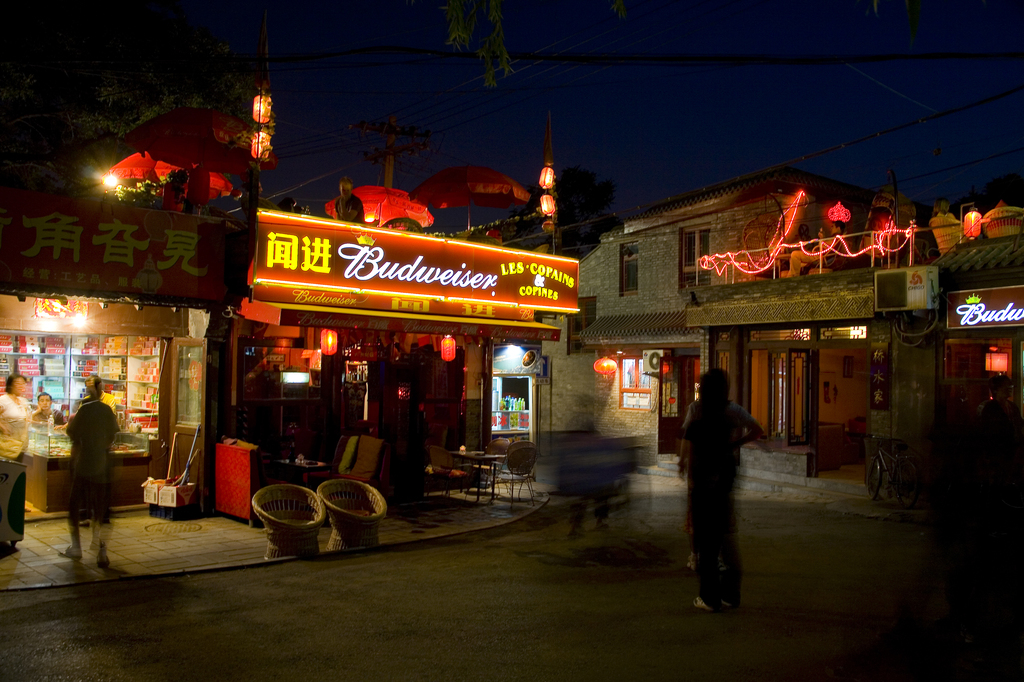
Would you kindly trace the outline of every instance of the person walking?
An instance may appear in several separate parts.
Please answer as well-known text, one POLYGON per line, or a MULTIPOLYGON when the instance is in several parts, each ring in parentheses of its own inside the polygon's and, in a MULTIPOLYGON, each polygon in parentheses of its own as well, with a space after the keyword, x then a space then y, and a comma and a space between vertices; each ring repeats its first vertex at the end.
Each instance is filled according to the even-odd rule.
POLYGON ((28 383, 25 377, 19 374, 13 373, 7 377, 5 394, 0 397, 0 433, 9 438, 20 441, 20 449, 16 452, 11 451, 7 456, 17 461, 21 461, 28 448, 28 426, 32 412, 30 403, 24 396, 28 383))
POLYGON ((97 550, 97 567, 106 568, 109 564, 106 548, 109 532, 109 523, 104 523, 109 503, 110 467, 108 452, 110 446, 119 430, 117 420, 112 409, 101 401, 102 389, 100 377, 94 375, 86 378, 85 384, 88 395, 67 427, 67 435, 72 441, 71 471, 72 475, 71 497, 69 507, 69 525, 72 543, 64 553, 68 558, 82 558, 79 527, 80 510, 84 509, 91 518, 92 538, 92 548, 97 550))
POLYGON ((701 377, 699 400, 689 409, 683 426, 684 450, 691 478, 693 544, 696 550, 700 592, 693 602, 695 607, 711 612, 718 612, 724 607, 739 607, 742 568, 735 532, 732 493, 740 447, 760 437, 764 431, 748 412, 728 399, 728 380, 724 370, 711 369, 701 377), (718 557, 725 563, 720 571, 718 557))

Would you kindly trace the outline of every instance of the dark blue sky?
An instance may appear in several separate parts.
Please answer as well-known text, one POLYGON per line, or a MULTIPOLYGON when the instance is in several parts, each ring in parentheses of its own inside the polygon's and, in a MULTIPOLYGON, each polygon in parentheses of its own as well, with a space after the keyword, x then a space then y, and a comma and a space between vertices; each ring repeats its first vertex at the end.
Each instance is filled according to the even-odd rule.
MULTIPOLYGON (((936 61, 817 66, 599 66, 521 62, 493 88, 484 88, 479 61, 366 56, 270 67, 278 131, 273 142, 282 162, 262 178, 266 194, 286 193, 321 214, 341 175, 350 175, 357 184, 381 184, 382 168, 363 161, 362 152, 384 143, 378 136, 359 137, 347 124, 398 116, 398 123, 432 130, 431 152, 399 163, 394 186, 408 190, 441 168, 470 164, 494 167, 524 184, 534 184, 541 167, 545 117, 551 111, 556 169, 578 165, 617 185, 614 209, 620 211, 751 172, 940 111, 961 106, 1024 83, 1021 61, 936 61)), ((848 55, 900 53, 1024 51, 1024 5, 1018 0, 925 0, 918 38, 911 47, 903 0, 884 0, 878 17, 867 0, 627 0, 628 17, 618 20, 606 0, 505 0, 505 36, 509 51, 550 53, 848 55)), ((939 195, 954 199, 995 176, 1024 170, 1024 151, 1003 154, 1024 146, 1024 97, 1024 93, 798 164, 806 170, 870 188, 885 184, 889 167, 901 178, 901 191, 926 204, 939 195)), ((239 53, 254 54, 263 10, 268 9, 270 55, 282 56, 383 45, 447 49, 444 12, 432 0, 338 0, 327 3, 181 1, 192 23, 204 26, 239 53)), ((434 211, 437 229, 465 227, 466 209, 434 211)), ((507 212, 473 208, 473 224, 498 218, 507 212)))

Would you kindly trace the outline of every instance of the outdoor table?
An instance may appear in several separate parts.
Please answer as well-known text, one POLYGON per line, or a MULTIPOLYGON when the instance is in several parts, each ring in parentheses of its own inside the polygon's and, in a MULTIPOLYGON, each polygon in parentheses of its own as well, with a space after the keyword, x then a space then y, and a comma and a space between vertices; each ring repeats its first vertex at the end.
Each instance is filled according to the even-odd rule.
POLYGON ((289 460, 271 460, 271 464, 274 466, 275 470, 281 474, 278 478, 293 483, 300 485, 306 485, 306 474, 310 472, 318 472, 329 471, 331 467, 330 463, 308 460, 301 462, 289 460))
MULTIPOLYGON (((485 468, 489 470, 491 486, 491 503, 495 499, 496 485, 496 465, 505 459, 505 454, 488 454, 483 451, 469 451, 465 452, 455 451, 450 451, 453 456, 469 462, 474 469, 476 469, 479 475, 485 468)), ((477 490, 476 501, 479 502, 481 487, 478 479, 475 490, 477 490)))

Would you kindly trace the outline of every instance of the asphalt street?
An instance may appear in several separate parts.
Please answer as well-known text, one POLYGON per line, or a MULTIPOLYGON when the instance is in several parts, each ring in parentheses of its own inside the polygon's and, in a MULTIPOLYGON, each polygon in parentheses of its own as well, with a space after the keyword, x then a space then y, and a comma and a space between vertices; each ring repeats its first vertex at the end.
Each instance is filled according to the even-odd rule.
POLYGON ((376 551, 222 572, 0 594, 0 680, 265 680, 282 679, 415 680, 1020 680, 1020 645, 996 597, 989 636, 968 645, 948 620, 943 583, 948 562, 928 525, 877 520, 839 511, 822 498, 740 493, 739 526, 745 573, 742 607, 712 615, 692 607, 698 577, 686 568, 688 544, 682 531, 683 497, 679 480, 641 477, 634 482, 628 505, 614 510, 607 529, 597 530, 591 516, 581 537, 569 538, 569 499, 555 495, 545 508, 519 522, 491 530, 376 551))

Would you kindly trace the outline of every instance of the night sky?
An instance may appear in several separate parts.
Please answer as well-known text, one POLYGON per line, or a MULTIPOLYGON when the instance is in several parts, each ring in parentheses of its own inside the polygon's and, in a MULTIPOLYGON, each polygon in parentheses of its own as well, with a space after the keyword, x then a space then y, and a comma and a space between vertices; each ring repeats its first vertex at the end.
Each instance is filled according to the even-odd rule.
MULTIPOLYGON (((614 210, 626 218, 637 207, 780 163, 926 116, 979 100, 1024 84, 1022 62, 956 60, 798 66, 647 65, 619 66, 521 62, 493 88, 484 88, 480 61, 379 55, 271 65, 279 167, 262 175, 265 193, 279 199, 288 194, 322 216, 324 202, 335 196, 338 177, 349 174, 357 184, 382 184, 382 167, 365 162, 362 152, 384 145, 380 136, 361 137, 347 125, 397 115, 399 124, 432 130, 429 152, 399 161, 394 186, 407 190, 447 166, 478 165, 494 168, 525 184, 535 184, 541 167, 545 119, 551 112, 556 170, 578 165, 616 183, 614 210)), ((749 54, 823 56, 1024 51, 1024 4, 1016 0, 925 0, 918 37, 911 47, 903 0, 884 0, 877 17, 869 0, 627 0, 628 16, 620 21, 606 0, 506 0, 504 26, 508 51, 581 54, 749 54)), ((994 102, 797 164, 802 169, 865 187, 885 185, 887 168, 896 171, 902 193, 929 205, 937 195, 955 199, 994 177, 1024 171, 1024 90, 994 102)), ((444 12, 432 0, 342 0, 320 3, 181 1, 191 22, 209 29, 239 54, 255 54, 263 9, 268 10, 270 55, 276 57, 387 45, 449 50, 444 12)), ((466 226, 465 208, 436 211, 435 229, 450 231, 466 226)), ((502 217, 507 211, 473 208, 473 224, 502 217)))

